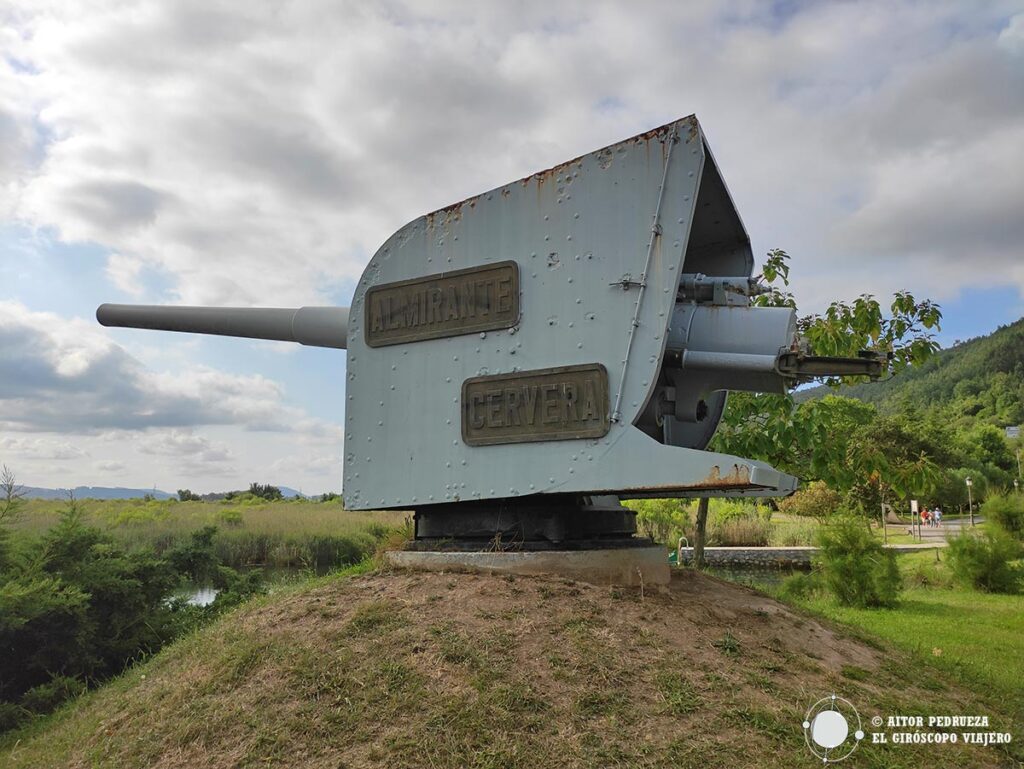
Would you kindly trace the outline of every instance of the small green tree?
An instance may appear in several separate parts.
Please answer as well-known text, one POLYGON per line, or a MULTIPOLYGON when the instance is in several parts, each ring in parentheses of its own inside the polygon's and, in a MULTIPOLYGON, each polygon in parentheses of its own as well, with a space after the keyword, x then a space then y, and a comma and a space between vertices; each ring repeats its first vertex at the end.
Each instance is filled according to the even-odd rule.
POLYGON ((985 518, 1001 528, 1011 536, 1018 540, 1024 540, 1024 496, 1018 493, 1011 494, 998 494, 990 496, 981 507, 981 511, 985 518))
POLYGON ((814 518, 822 522, 839 512, 842 507, 843 501, 842 496, 822 481, 814 481, 807 486, 779 502, 778 507, 781 513, 804 517, 814 518))
POLYGON ((254 482, 250 484, 249 493, 256 497, 262 498, 269 501, 279 500, 283 498, 283 494, 278 487, 268 484, 262 484, 254 482))
POLYGON ((188 489, 179 489, 177 492, 178 499, 182 502, 197 501, 201 501, 201 497, 188 489))
POLYGON ((818 537, 820 550, 816 563, 826 585, 842 604, 857 607, 895 606, 902 586, 902 581, 893 553, 885 549, 858 520, 848 517, 840 517, 830 524, 822 527, 818 537))
POLYGON ((949 540, 947 559, 955 579, 963 585, 986 592, 1013 594, 1019 592, 1022 577, 1021 568, 1012 562, 1021 556, 1021 545, 999 526, 990 524, 977 531, 964 530, 957 536, 949 540))
POLYGON ((0 470, 0 573, 4 572, 9 566, 10 554, 9 536, 7 526, 13 522, 18 516, 22 506, 25 493, 23 487, 17 484, 15 474, 6 464, 0 470))

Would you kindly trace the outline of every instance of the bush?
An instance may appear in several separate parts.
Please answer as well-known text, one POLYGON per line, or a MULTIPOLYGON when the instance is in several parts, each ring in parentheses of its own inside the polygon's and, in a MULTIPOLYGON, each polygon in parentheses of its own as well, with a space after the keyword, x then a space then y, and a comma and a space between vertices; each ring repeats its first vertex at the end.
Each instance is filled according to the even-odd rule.
POLYGON ((863 521, 844 517, 827 526, 822 527, 818 536, 820 552, 817 558, 817 564, 825 584, 842 604, 858 607, 894 606, 903 585, 893 552, 885 550, 871 534, 863 521))
POLYGON ((788 600, 809 598, 822 589, 820 576, 815 573, 796 572, 783 580, 777 592, 781 598, 788 600))
POLYGON ((676 499, 646 499, 642 500, 629 500, 625 505, 637 513, 637 526, 642 533, 656 543, 674 546, 680 537, 686 535, 689 524, 689 511, 684 501, 676 499))
POLYGON ((981 533, 966 531, 948 541, 947 559, 955 579, 961 584, 986 592, 1008 593, 1013 594, 1019 591, 1022 576, 1020 568, 1010 562, 1020 557, 1021 546, 1001 527, 988 524, 981 533))
POLYGON ((843 500, 841 495, 820 481, 815 481, 792 495, 780 501, 778 507, 780 512, 801 517, 809 517, 823 520, 831 516, 841 508, 843 500))
POLYGON ((45 714, 55 709, 63 703, 80 695, 87 689, 85 683, 77 679, 61 675, 55 675, 50 681, 32 688, 23 694, 20 705, 33 713, 45 714))
POLYGON ((269 501, 279 500, 283 498, 283 494, 278 487, 268 484, 261 484, 254 482, 250 484, 249 493, 254 497, 258 497, 264 500, 269 501))
POLYGON ((1013 537, 1019 540, 1024 539, 1024 495, 1017 494, 995 495, 990 497, 981 507, 981 512, 986 518, 999 526, 1013 537))

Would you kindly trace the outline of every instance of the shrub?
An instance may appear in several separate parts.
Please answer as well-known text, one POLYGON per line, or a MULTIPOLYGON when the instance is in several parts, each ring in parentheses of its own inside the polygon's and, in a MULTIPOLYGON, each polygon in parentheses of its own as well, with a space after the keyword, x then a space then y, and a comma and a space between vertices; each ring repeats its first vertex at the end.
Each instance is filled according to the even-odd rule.
POLYGON ((778 593, 780 597, 787 600, 800 599, 806 599, 819 592, 822 588, 820 576, 816 573, 796 572, 784 579, 778 589, 778 593))
POLYGON ((645 499, 645 500, 629 500, 625 505, 637 513, 637 525, 641 532, 656 543, 674 545, 680 536, 684 536, 689 525, 689 512, 684 502, 677 499, 645 499))
POLYGON ((254 482, 250 484, 249 493, 254 497, 258 497, 264 500, 270 501, 282 499, 283 497, 282 493, 278 487, 268 484, 261 484, 254 482))
POLYGON ((242 526, 244 519, 242 512, 235 508, 228 508, 223 510, 218 511, 216 515, 218 521, 226 525, 233 527, 242 526))
POLYGON ((987 519, 995 523, 1013 537, 1019 540, 1024 539, 1024 495, 1018 494, 993 495, 982 505, 981 512, 987 519))
POLYGON ((822 527, 818 535, 820 551, 816 562, 825 584, 842 604, 857 607, 891 606, 896 603, 902 584, 894 553, 884 549, 868 530, 863 521, 844 517, 831 524, 822 527))
POLYGON ((842 507, 843 500, 840 494, 821 481, 815 481, 792 495, 780 501, 778 505, 779 511, 786 514, 823 520, 833 515, 842 507))
POLYGON ((0 700, 0 734, 13 729, 20 725, 29 715, 27 711, 23 708, 14 703, 0 700))
POLYGON ((29 690, 22 696, 20 704, 26 709, 35 713, 46 713, 55 709, 64 702, 80 695, 87 689, 85 683, 77 679, 61 675, 56 675, 46 683, 36 686, 29 690))
POLYGON ((1019 591, 1021 580, 1021 569, 1010 562, 1020 556, 1020 545, 998 525, 987 525, 981 533, 966 531, 948 541, 947 559, 955 579, 962 584, 985 592, 1014 593, 1019 591))

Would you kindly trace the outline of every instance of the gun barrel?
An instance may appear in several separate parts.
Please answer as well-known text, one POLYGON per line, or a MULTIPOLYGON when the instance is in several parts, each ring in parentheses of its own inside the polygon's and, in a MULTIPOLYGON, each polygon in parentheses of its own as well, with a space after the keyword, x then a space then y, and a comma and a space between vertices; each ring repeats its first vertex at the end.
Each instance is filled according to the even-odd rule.
POLYGON ((97 310, 96 316, 100 324, 109 326, 184 332, 295 342, 310 346, 346 349, 349 308, 333 307, 269 308, 223 308, 192 306, 170 306, 103 304, 97 310))

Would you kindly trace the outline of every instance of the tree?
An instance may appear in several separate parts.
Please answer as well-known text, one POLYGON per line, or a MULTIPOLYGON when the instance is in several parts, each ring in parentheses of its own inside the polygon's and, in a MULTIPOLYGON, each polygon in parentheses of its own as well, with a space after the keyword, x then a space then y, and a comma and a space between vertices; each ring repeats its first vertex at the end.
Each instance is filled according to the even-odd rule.
POLYGON ((842 495, 827 484, 819 480, 811 483, 779 503, 779 511, 791 515, 814 518, 823 523, 841 508, 843 502, 842 495))
POLYGON ((25 492, 23 487, 17 484, 15 474, 5 463, 0 470, 0 523, 10 522, 16 517, 23 503, 25 492))
MULTIPOLYGON (((854 480, 845 465, 850 447, 842 444, 852 425, 862 426, 871 421, 871 407, 835 400, 797 407, 791 395, 735 393, 729 399, 719 427, 709 449, 764 460, 785 471, 847 486, 854 480)), ((926 360, 939 348, 933 334, 940 329, 941 307, 927 299, 918 301, 910 292, 900 291, 893 296, 886 311, 872 295, 863 294, 851 302, 833 301, 824 313, 798 317, 797 328, 811 355, 854 357, 863 349, 886 354, 892 375, 926 360)), ((789 292, 789 255, 781 249, 770 250, 759 277, 765 291, 753 300, 756 306, 777 306, 797 308, 795 297, 789 292)), ((829 377, 823 381, 832 386, 862 378, 829 377)), ((703 538, 699 530, 695 541, 702 544, 703 538)), ((870 456, 860 455, 863 465, 870 456)), ((704 554, 695 553, 695 562, 704 554)))
POLYGON ((269 501, 279 500, 283 498, 283 494, 278 487, 267 484, 261 484, 254 482, 250 484, 249 493, 256 497, 262 498, 269 501))
POLYGON ((925 497, 933 493, 940 479, 941 470, 935 459, 944 450, 931 442, 926 431, 918 428, 920 423, 904 417, 882 417, 858 429, 849 440, 842 472, 849 482, 848 499, 853 506, 869 517, 878 513, 882 504, 898 505, 900 499, 911 497, 925 497))
POLYGON ((23 487, 17 484, 14 472, 4 464, 0 470, 0 572, 5 571, 9 564, 10 550, 6 526, 15 520, 19 513, 25 493, 23 487))

